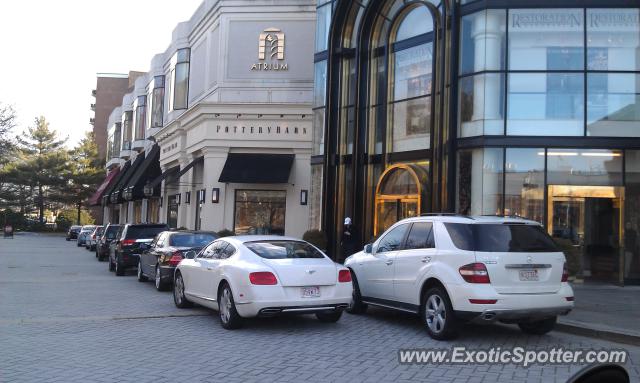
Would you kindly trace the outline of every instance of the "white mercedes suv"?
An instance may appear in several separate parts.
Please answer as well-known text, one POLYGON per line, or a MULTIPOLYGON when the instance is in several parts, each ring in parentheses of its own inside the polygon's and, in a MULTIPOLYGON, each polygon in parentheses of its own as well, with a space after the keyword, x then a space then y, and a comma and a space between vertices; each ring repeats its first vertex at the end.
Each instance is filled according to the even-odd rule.
POLYGON ((447 214, 433 214, 403 220, 393 225, 372 244, 366 245, 364 250, 347 258, 345 264, 352 272, 354 290, 349 312, 355 314, 363 313, 369 304, 420 314, 431 338, 442 340, 454 338, 461 323, 470 321, 483 322, 499 321, 518 324, 522 331, 532 334, 545 334, 553 329, 557 316, 569 314, 574 304, 573 291, 567 281, 568 276, 564 256, 538 222, 515 218, 491 217, 475 217, 447 214))

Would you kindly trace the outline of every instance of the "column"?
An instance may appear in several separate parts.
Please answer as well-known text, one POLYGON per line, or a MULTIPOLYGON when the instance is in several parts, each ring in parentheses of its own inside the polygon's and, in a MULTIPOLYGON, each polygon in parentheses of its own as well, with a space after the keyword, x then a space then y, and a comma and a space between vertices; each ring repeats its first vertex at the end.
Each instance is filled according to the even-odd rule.
POLYGON ((204 157, 203 178, 203 187, 205 190, 205 200, 202 211, 202 230, 208 230, 219 231, 223 229, 233 230, 233 209, 229 212, 225 211, 226 189, 226 184, 218 182, 220 175, 226 161, 229 147, 210 147, 203 150, 204 157), (219 189, 219 203, 212 203, 212 191, 213 187, 219 189))
POLYGON ((148 223, 148 218, 147 220, 148 212, 148 199, 144 198, 146 199, 142 199, 141 206, 141 222, 144 223, 148 223))
MULTIPOLYGON (((191 206, 192 200, 190 204, 186 204, 186 193, 192 188, 190 187, 192 170, 190 169, 177 180, 178 184, 178 189, 181 196, 180 199, 180 204, 178 208, 178 221, 177 226, 178 228, 183 227, 188 229, 192 229, 193 225, 188 223, 191 221, 191 206)), ((188 166, 192 160, 192 156, 180 158, 179 162, 181 170, 188 166)))

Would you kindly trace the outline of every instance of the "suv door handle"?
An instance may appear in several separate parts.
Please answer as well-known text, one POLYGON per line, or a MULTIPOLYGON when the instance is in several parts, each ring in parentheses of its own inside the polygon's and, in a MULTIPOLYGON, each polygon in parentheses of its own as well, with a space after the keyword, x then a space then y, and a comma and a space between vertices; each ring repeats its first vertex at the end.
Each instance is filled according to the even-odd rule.
POLYGON ((431 258, 430 256, 427 256, 423 257, 421 261, 424 263, 426 263, 430 262, 431 258))
POLYGON ((384 263, 387 265, 389 265, 393 264, 393 261, 392 260, 388 260, 384 263))

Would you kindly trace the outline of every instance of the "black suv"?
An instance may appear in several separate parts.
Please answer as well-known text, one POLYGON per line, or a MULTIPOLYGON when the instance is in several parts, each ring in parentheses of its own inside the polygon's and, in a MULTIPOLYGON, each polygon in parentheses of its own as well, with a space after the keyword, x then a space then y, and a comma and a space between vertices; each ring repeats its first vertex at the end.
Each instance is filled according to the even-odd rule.
POLYGON ((77 239, 82 226, 74 225, 70 227, 67 233, 66 240, 69 241, 72 239, 77 239))
POLYGON ((116 237, 121 225, 117 224, 108 224, 105 228, 101 236, 97 239, 96 248, 96 256, 100 262, 106 260, 109 256, 110 245, 116 237))
POLYGON ((143 250, 140 246, 142 243, 147 244, 153 241, 154 237, 161 232, 168 230, 167 224, 125 224, 120 229, 115 239, 110 245, 109 258, 109 271, 115 271, 117 276, 124 275, 127 267, 137 266, 139 261, 140 254, 143 250))

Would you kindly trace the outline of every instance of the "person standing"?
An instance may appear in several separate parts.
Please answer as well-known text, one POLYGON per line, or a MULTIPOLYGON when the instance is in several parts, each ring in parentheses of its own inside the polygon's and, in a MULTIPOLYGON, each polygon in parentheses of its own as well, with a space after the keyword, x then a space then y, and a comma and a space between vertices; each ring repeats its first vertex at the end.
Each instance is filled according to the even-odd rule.
POLYGON ((342 234, 341 242, 342 256, 339 261, 342 262, 349 256, 359 251, 358 247, 358 243, 357 234, 350 217, 345 217, 344 224, 342 234))

